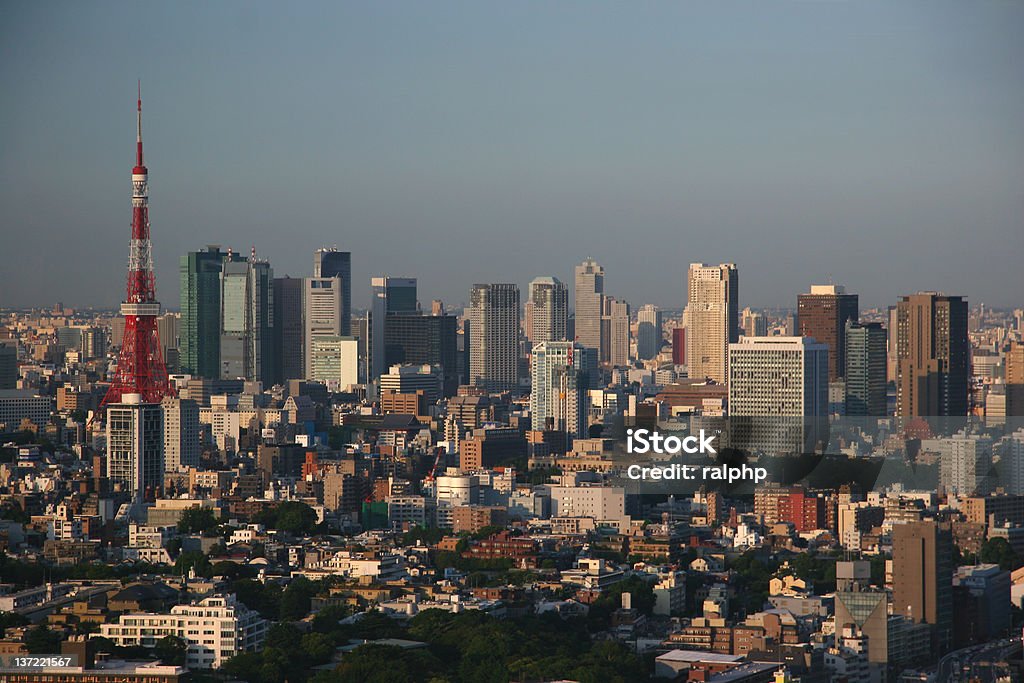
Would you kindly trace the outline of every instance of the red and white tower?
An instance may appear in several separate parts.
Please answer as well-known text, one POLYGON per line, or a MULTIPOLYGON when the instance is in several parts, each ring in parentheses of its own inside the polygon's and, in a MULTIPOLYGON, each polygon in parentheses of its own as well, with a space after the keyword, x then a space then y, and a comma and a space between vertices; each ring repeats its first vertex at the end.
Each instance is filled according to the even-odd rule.
POLYGON ((124 394, 139 394, 142 401, 155 403, 167 396, 173 396, 174 392, 169 383, 157 330, 157 317, 160 313, 160 306, 155 296, 155 281, 152 259, 148 210, 148 171, 144 164, 141 125, 141 88, 140 84, 137 108, 137 158, 132 173, 132 203, 133 211, 126 298, 121 305, 121 313, 125 319, 124 333, 116 373, 101 405, 120 402, 124 394))

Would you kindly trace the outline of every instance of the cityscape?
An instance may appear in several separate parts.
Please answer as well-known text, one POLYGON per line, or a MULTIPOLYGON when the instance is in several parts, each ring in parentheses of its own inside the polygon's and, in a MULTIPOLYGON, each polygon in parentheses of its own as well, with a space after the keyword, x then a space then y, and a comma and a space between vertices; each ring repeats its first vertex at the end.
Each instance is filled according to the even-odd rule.
MULTIPOLYGON (((326 244, 292 224, 290 250, 261 247, 261 236, 212 227, 184 253, 167 253, 175 228, 150 209, 150 168, 156 208, 163 204, 161 154, 174 157, 173 143, 145 147, 150 130, 171 127, 177 113, 149 105, 150 81, 132 79, 109 113, 125 142, 136 141, 123 169, 121 249, 89 264, 96 271, 125 270, 123 287, 91 303, 57 258, 43 277, 67 296, 43 305, 25 298, 14 209, 0 209, 6 260, 0 276, 0 676, 5 683, 349 683, 364 682, 1007 683, 1024 681, 1024 294, 1010 273, 995 305, 987 305, 940 264, 906 266, 917 286, 893 289, 879 274, 850 275, 863 258, 850 248, 851 269, 835 279, 810 262, 701 261, 701 241, 690 233, 650 298, 581 231, 570 249, 535 242, 537 268, 519 270, 517 236, 508 235, 508 256, 486 244, 490 260, 450 269, 438 256, 451 241, 364 229, 389 249, 419 254, 410 267, 363 257, 343 228, 326 244), (804 283, 774 303, 744 273, 784 269, 804 283), (454 298, 432 291, 438 269, 459 286, 454 298)), ((987 247, 1019 262, 1022 232, 1018 213, 1008 242, 987 247)), ((992 270, 972 274, 986 292, 1005 275, 992 270)), ((646 250, 617 235, 642 272, 646 250)))

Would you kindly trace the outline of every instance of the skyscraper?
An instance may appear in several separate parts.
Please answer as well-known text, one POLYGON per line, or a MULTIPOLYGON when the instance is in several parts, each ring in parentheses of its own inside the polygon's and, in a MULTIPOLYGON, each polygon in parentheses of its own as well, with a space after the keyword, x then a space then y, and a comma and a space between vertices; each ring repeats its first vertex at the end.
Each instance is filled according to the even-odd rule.
POLYGON ((1014 417, 1024 416, 1024 343, 1015 340, 1010 346, 1006 353, 1005 368, 1006 396, 1006 415, 1014 417))
POLYGON ((529 285, 529 299, 527 307, 527 326, 529 343, 536 344, 545 341, 558 341, 566 339, 568 311, 568 291, 566 286, 555 277, 536 277, 529 285))
POLYGON ((277 360, 277 382, 284 383, 292 379, 301 379, 305 377, 305 319, 304 310, 305 278, 274 278, 273 287, 275 319, 274 340, 274 355, 277 360))
POLYGON ((729 344, 739 340, 738 301, 738 272, 735 264, 722 264, 718 266, 711 266, 701 263, 692 263, 689 269, 688 278, 688 301, 686 309, 686 355, 689 377, 697 379, 709 378, 722 385, 728 381, 729 344))
POLYGON ((762 313, 747 307, 741 312, 741 332, 744 336, 753 337, 767 336, 768 322, 767 317, 762 313))
POLYGON ((414 313, 418 311, 417 298, 417 282, 415 278, 399 278, 384 276, 371 278, 372 298, 367 327, 369 339, 366 346, 369 356, 367 360, 368 376, 367 380, 372 383, 387 370, 385 346, 385 318, 389 315, 399 313, 414 313))
POLYGON ((442 391, 445 396, 455 395, 461 382, 462 368, 459 362, 457 331, 458 321, 455 315, 423 315, 418 312, 388 314, 384 319, 384 358, 386 366, 410 364, 440 366, 442 378, 442 391))
POLYGON ((118 484, 134 498, 141 498, 147 488, 155 490, 162 485, 164 470, 164 440, 163 411, 160 403, 143 403, 140 394, 123 394, 120 402, 107 405, 106 437, 107 441, 107 476, 112 486, 118 484))
POLYGON ((637 339, 637 357, 642 360, 648 360, 654 358, 659 352, 663 336, 662 327, 663 327, 662 314, 659 308, 651 304, 646 304, 639 309, 638 314, 637 339))
POLYGON ((243 379, 269 382, 275 377, 273 350, 274 343, 273 272, 267 261, 257 259, 254 251, 246 262, 228 262, 223 265, 221 276, 221 345, 220 358, 222 379, 243 379))
POLYGON ((893 525, 893 613, 903 616, 916 623, 928 623, 934 627, 933 649, 935 654, 947 650, 952 642, 952 539, 950 529, 931 520, 893 525))
POLYGON ((354 337, 319 335, 312 339, 309 349, 307 379, 325 384, 329 391, 336 392, 348 391, 351 386, 358 384, 358 342, 354 337))
POLYGON ((844 376, 846 347, 845 342, 846 322, 850 320, 857 321, 859 317, 859 297, 855 294, 847 294, 842 286, 832 285, 812 285, 809 293, 798 295, 798 323, 801 336, 811 337, 829 347, 829 381, 836 381, 844 376))
POLYGON ((732 433, 732 443, 739 448, 770 453, 794 453, 815 451, 827 435, 828 395, 828 359, 826 346, 806 337, 745 337, 729 346, 728 406, 732 433))
POLYGON ((846 345, 845 362, 846 402, 845 411, 847 416, 855 417, 868 416, 884 416, 886 412, 886 352, 887 336, 885 330, 880 323, 860 323, 849 319, 845 326, 845 341, 846 345))
POLYGON ((618 301, 613 297, 604 297, 602 303, 602 322, 601 361, 612 367, 624 367, 629 365, 630 353, 630 308, 628 302, 618 301))
POLYGON ((190 467, 198 467, 201 453, 200 442, 200 411, 197 401, 173 397, 167 397, 160 403, 163 414, 164 437, 163 448, 163 466, 165 472, 178 472, 190 467))
MULTIPOLYGON (((310 377, 312 369, 311 363, 313 343, 320 337, 335 338, 347 336, 343 331, 351 326, 346 323, 344 308, 344 285, 342 277, 313 277, 304 279, 303 292, 304 342, 305 377, 310 377)), ((320 255, 326 252, 316 252, 320 255)))
POLYGON ((16 388, 19 375, 17 361, 17 346, 15 341, 0 341, 0 390, 16 388))
POLYGON ((535 344, 531 360, 531 384, 530 407, 533 428, 537 430, 552 429, 565 432, 570 439, 586 436, 586 401, 588 385, 587 368, 589 364, 586 356, 594 351, 568 341, 546 341, 535 344))
POLYGON ((190 252, 181 257, 180 268, 180 372, 214 380, 220 376, 221 271, 224 263, 244 261, 241 256, 230 251, 221 252, 218 245, 210 245, 203 251, 190 252))
POLYGON ((968 362, 969 354, 967 301, 960 296, 945 296, 931 291, 902 297, 897 306, 897 415, 902 417, 925 416, 965 416, 968 409, 968 362))
POLYGON ((599 360, 602 356, 601 339, 602 341, 601 329, 604 283, 604 268, 592 259, 588 258, 575 268, 575 279, 574 308, 576 340, 581 346, 595 350, 595 360, 599 360))
POLYGON ((470 330, 469 342, 470 368, 469 383, 483 388, 489 392, 514 391, 518 386, 518 337, 520 329, 520 298, 517 284, 496 284, 476 284, 471 291, 468 322, 470 330))
POLYGON ((313 278, 341 278, 341 327, 340 336, 349 336, 351 332, 351 291, 352 287, 351 268, 351 253, 342 251, 332 248, 321 248, 314 253, 314 259, 313 278))

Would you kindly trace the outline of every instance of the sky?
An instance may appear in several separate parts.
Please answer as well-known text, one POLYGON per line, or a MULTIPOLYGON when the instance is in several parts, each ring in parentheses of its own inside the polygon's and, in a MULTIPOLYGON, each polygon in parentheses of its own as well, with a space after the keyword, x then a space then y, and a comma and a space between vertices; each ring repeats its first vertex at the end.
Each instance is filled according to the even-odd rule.
POLYGON ((517 282, 523 289, 534 276, 553 275, 571 284, 574 265, 591 255, 606 267, 606 292, 633 303, 682 308, 689 262, 737 263, 741 307, 791 307, 811 283, 836 282, 861 295, 862 308, 889 305, 908 292, 934 289, 998 307, 1024 306, 1024 2, 997 1, 569 2, 225 2, 5 2, 0 11, 0 306, 115 306, 123 296, 130 230, 130 175, 134 152, 136 80, 143 79, 143 124, 158 297, 167 308, 177 308, 180 255, 212 243, 268 258, 277 276, 310 276, 314 249, 332 245, 353 253, 353 307, 367 306, 371 275, 417 276, 420 300, 462 305, 475 282, 517 282))

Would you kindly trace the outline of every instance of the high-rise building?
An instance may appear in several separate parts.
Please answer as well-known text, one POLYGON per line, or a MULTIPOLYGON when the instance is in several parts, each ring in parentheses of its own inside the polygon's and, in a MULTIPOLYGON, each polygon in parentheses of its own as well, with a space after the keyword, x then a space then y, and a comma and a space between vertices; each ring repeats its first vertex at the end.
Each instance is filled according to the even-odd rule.
POLYGON ((743 309, 741 316, 741 331, 744 336, 753 337, 767 336, 768 332, 768 321, 766 316, 762 313, 747 307, 743 309))
POLYGON ((770 453, 814 452, 826 436, 828 408, 828 359, 826 346, 806 337, 744 337, 737 343, 729 344, 729 366, 728 399, 732 443, 739 448, 770 453))
MULTIPOLYGON (((169 372, 176 372, 180 365, 180 313, 169 312, 161 315, 157 318, 157 329, 162 351, 162 355, 169 372)), ((85 340, 85 334, 83 329, 83 345, 85 340)))
POLYGON ((962 495, 985 495, 991 491, 993 483, 990 479, 992 467, 992 441, 990 437, 981 435, 960 433, 950 437, 926 439, 921 440, 921 451, 937 455, 939 460, 939 483, 948 493, 962 495))
POLYGON ((463 374, 458 353, 458 321, 455 315, 422 315, 418 312, 405 313, 394 313, 384 317, 384 359, 388 367, 407 364, 439 366, 443 380, 441 389, 446 397, 456 395, 463 374))
POLYGON ((1024 343, 1015 341, 1010 346, 1006 353, 1005 366, 1006 398, 1006 417, 1024 417, 1024 343))
POLYGON ((323 248, 317 250, 314 254, 313 278, 339 278, 341 295, 340 336, 351 336, 351 291, 352 287, 351 266, 351 253, 342 251, 332 248, 323 248))
POLYGON ((639 309, 638 314, 637 339, 637 357, 642 360, 649 360, 657 356, 661 346, 663 335, 662 329, 663 325, 661 312, 659 308, 651 304, 646 304, 639 309))
POLYGON ((897 307, 897 414, 902 417, 927 416, 965 416, 968 409, 968 364, 969 354, 967 301, 961 297, 927 292, 901 297, 897 307))
MULTIPOLYGON (((344 306, 344 284, 341 277, 312 277, 304 279, 303 294, 304 338, 305 377, 311 378, 312 366, 312 350, 314 342, 321 337, 336 339, 347 335, 341 331, 350 325, 345 325, 344 306)), ((325 253, 317 251, 318 255, 325 253)))
POLYGON ((686 328, 681 326, 672 329, 672 356, 674 365, 685 365, 686 361, 686 328))
POLYGON ((385 372, 388 366, 386 359, 385 344, 385 320, 388 315, 400 313, 418 313, 417 296, 417 282, 415 278, 399 278, 383 276, 371 278, 372 298, 367 326, 368 338, 366 346, 368 353, 367 366, 368 382, 375 382, 379 376, 385 372))
POLYGON ((686 342, 686 355, 689 377, 696 379, 709 378, 720 384, 728 383, 729 344, 737 342, 739 337, 738 304, 738 272, 734 263, 711 266, 701 263, 692 263, 688 273, 688 301, 685 314, 687 323, 686 342))
POLYGON ((123 394, 120 402, 107 405, 106 439, 107 443, 107 477, 112 485, 120 484, 121 488, 136 498, 141 498, 147 489, 156 490, 162 485, 164 470, 164 437, 163 412, 159 403, 143 403, 140 394, 123 394))
POLYGON ((189 252, 180 259, 180 320, 179 362, 181 372, 198 377, 213 379, 220 378, 221 271, 226 262, 240 262, 244 259, 230 250, 221 253, 219 245, 210 245, 203 251, 189 252))
POLYGON ((949 527, 929 520, 893 525, 893 613, 902 616, 915 623, 925 623, 933 625, 933 645, 934 655, 947 650, 952 642, 953 621, 952 608, 952 537, 949 527))
POLYGON ((586 436, 587 417, 588 363, 587 356, 594 351, 570 341, 547 341, 535 344, 531 358, 531 384, 530 407, 533 429, 562 431, 571 439, 586 436))
POLYGON ((588 258, 575 268, 575 290, 574 297, 575 337, 582 347, 594 349, 596 360, 603 356, 601 344, 602 339, 601 330, 604 284, 604 268, 592 259, 588 258))
POLYGON ((566 286, 555 277, 536 277, 529 285, 529 299, 527 303, 527 336, 530 343, 535 344, 546 341, 560 341, 566 339, 568 311, 568 291, 566 286))
POLYGON ((469 328, 470 384, 484 388, 488 392, 514 391, 518 386, 518 376, 520 317, 520 301, 518 285, 500 283, 496 284, 476 284, 471 291, 468 315, 469 328))
POLYGON ((627 301, 618 301, 613 297, 604 297, 602 304, 602 334, 601 351, 603 355, 601 361, 612 367, 624 367, 629 365, 630 353, 630 307, 627 301))
POLYGON ((164 433, 164 471, 169 472, 183 471, 189 467, 198 467, 201 453, 200 436, 199 406, 195 400, 172 397, 165 397, 162 402, 164 433))
POLYGON ((17 360, 17 346, 15 342, 11 341, 0 341, 0 390, 7 389, 15 389, 17 385, 17 381, 19 376, 17 360))
POLYGON ((846 322, 850 320, 857 321, 859 317, 859 297, 855 294, 847 294, 842 286, 832 285, 812 285, 809 293, 798 295, 798 315, 797 319, 801 336, 814 338, 817 342, 825 344, 829 347, 829 381, 836 381, 844 376, 846 346, 845 342, 846 322))
POLYGON ((427 364, 420 365, 394 365, 390 367, 388 372, 380 376, 380 390, 382 396, 389 391, 395 394, 414 394, 422 392, 427 403, 432 405, 442 397, 442 381, 441 368, 435 365, 427 364))
POLYGON ((274 337, 273 272, 267 261, 257 260, 254 251, 249 260, 242 262, 227 262, 223 264, 221 275, 221 341, 220 358, 222 379, 242 378, 252 381, 271 381, 275 375, 275 360, 273 354, 274 337))
POLYGON ((330 391, 335 392, 347 391, 354 385, 358 384, 358 341, 352 337, 318 335, 312 338, 309 348, 307 379, 325 384, 330 391))
POLYGON ((886 332, 880 323, 861 323, 851 320, 846 322, 845 333, 846 350, 845 355, 845 412, 847 416, 855 417, 870 416, 878 417, 886 415, 886 332))
POLYGON ((274 278, 273 289, 275 318, 274 343, 274 355, 277 360, 277 382, 284 383, 290 379, 305 379, 305 319, 304 310, 305 278, 274 278))

